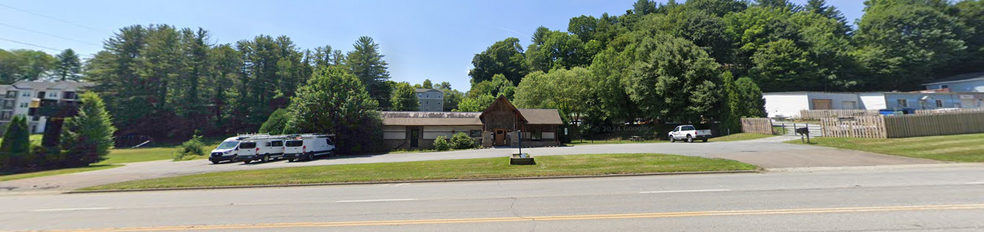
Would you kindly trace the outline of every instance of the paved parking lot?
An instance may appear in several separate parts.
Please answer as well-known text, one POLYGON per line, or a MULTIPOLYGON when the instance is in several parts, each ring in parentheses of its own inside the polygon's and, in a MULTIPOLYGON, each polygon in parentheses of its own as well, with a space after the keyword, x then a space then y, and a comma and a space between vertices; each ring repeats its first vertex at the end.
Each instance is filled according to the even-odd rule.
MULTIPOLYGON (((938 161, 918 159, 823 147, 788 144, 780 142, 796 138, 784 136, 757 140, 733 142, 681 143, 625 144, 586 145, 572 147, 552 147, 523 149, 534 156, 618 153, 658 153, 730 159, 757 165, 767 169, 776 168, 828 167, 927 164, 942 163, 938 161)), ((127 164, 123 167, 64 175, 0 182, 0 193, 49 192, 60 192, 92 186, 134 180, 224 171, 324 165, 398 162, 503 157, 518 151, 514 148, 494 148, 474 150, 422 153, 411 153, 334 157, 307 162, 294 162, 278 161, 267 163, 244 164, 240 163, 225 163, 214 165, 205 160, 175 162, 169 161, 156 161, 127 164)))

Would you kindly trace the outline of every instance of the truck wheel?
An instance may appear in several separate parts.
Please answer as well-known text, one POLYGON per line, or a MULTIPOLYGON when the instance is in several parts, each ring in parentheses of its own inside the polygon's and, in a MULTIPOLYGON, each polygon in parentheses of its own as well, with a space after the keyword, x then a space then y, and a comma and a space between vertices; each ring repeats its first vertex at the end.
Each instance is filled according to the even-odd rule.
POLYGON ((693 143, 693 139, 691 135, 687 135, 687 137, 686 141, 689 143, 693 143))
POLYGON ((702 139, 702 142, 706 143, 708 140, 709 139, 706 138, 702 139))
POLYGON ((245 165, 246 164, 250 164, 251 162, 252 161, 248 159, 243 161, 245 165))
POLYGON ((214 164, 218 164, 220 162, 216 160, 213 161, 210 161, 214 164))
POLYGON ((669 140, 671 143, 675 143, 676 140, 671 136, 669 136, 669 140))

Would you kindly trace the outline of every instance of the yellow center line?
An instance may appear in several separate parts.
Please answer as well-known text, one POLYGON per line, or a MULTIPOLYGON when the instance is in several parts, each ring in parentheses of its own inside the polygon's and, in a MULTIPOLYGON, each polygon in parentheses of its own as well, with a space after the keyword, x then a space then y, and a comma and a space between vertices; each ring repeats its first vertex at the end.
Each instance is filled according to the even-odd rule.
POLYGON ((344 227, 367 226, 408 225, 441 224, 481 223, 511 222, 548 221, 589 220, 614 219, 661 218, 711 216, 737 216, 760 215, 839 213, 883 212, 904 211, 953 210, 963 210, 984 209, 984 204, 963 204, 961 205, 932 205, 910 206, 860 207, 826 208, 776 209, 754 210, 706 211, 621 214, 573 215, 513 217, 440 219, 404 220, 332 222, 310 222, 276 223, 245 224, 168 226, 135 227, 90 229, 46 230, 56 232, 134 232, 167 231, 209 230, 254 229, 264 229, 310 227, 344 227))

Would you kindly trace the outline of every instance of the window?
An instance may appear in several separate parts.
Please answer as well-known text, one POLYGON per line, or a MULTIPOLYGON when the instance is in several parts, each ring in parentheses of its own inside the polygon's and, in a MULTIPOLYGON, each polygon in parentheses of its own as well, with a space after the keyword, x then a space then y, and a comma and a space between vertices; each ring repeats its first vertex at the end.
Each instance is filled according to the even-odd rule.
POLYGON ((287 147, 301 147, 303 145, 303 141, 301 140, 290 140, 292 141, 287 141, 286 144, 287 147))
POLYGON ((30 97, 31 95, 31 93, 29 92, 25 92, 20 96, 25 97, 30 97))
POLYGON ((21 103, 20 106, 20 108, 26 108, 30 105, 27 103, 21 103))
POLYGON ((481 130, 471 130, 469 131, 470 137, 481 137, 481 130))
POLYGON ((540 129, 535 129, 531 134, 531 139, 535 141, 541 140, 542 138, 542 130, 540 129))
POLYGON ((76 99, 77 97, 75 92, 66 92, 63 94, 63 98, 66 99, 76 99))
POLYGON ((254 142, 244 142, 240 144, 240 148, 243 149, 251 149, 256 148, 256 143, 254 142))
POLYGON ((280 147, 278 146, 283 146, 283 141, 277 140, 278 141, 273 141, 271 142, 271 146, 280 147))
POLYGON ((10 121, 12 117, 12 112, 8 111, 7 111, 0 113, 0 120, 6 121, 10 121))
POLYGON ((944 106, 943 100, 935 100, 936 106, 938 108, 943 108, 944 106))
POLYGON ((58 93, 56 92, 50 92, 48 95, 48 97, 56 98, 58 97, 58 93))
POLYGON ((945 89, 949 88, 948 85, 943 85, 942 84, 941 89, 945 89))
POLYGON ((15 91, 7 91, 6 96, 8 98, 13 98, 17 96, 17 92, 15 91))
POLYGON ((908 103, 907 99, 897 99, 897 103, 898 107, 904 108, 908 107, 908 103))
POLYGON ((14 108, 14 104, 15 102, 11 100, 4 100, 3 103, 3 109, 12 109, 14 108))
POLYGON ((38 121, 40 120, 40 116, 32 116, 32 121, 38 121))

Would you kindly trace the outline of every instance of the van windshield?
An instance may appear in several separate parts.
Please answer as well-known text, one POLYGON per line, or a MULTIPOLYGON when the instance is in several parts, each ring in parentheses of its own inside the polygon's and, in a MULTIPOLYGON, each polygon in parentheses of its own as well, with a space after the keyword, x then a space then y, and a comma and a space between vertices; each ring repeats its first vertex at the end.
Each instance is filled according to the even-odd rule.
POLYGON ((222 150, 231 149, 235 148, 239 143, 238 141, 228 141, 220 144, 216 149, 222 150))
POLYGON ((287 147, 299 147, 303 145, 303 141, 301 140, 294 140, 290 141, 287 141, 286 144, 287 147))

